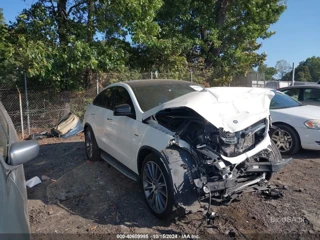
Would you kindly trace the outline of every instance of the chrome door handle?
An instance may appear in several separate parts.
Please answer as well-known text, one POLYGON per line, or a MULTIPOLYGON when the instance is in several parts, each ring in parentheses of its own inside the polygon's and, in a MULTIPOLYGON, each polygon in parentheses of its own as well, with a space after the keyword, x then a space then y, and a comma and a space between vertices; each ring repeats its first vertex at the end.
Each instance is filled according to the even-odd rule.
POLYGON ((90 114, 93 116, 95 116, 95 114, 93 113, 90 114))
POLYGON ((108 118, 106 119, 110 121, 114 119, 108 118))

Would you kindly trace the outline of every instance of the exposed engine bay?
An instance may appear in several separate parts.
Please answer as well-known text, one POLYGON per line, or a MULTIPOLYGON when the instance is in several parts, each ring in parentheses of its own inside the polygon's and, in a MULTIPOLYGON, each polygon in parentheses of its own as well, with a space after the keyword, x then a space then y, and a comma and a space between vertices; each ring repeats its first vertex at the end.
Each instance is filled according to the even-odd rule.
MULTIPOLYGON (((159 112, 144 121, 146 123, 155 128, 168 134, 172 134, 173 138, 168 147, 177 151, 187 151, 190 157, 185 157, 184 162, 176 172, 183 171, 180 173, 186 175, 185 179, 189 181, 188 186, 193 189, 200 201, 208 199, 218 204, 229 203, 247 190, 267 182, 271 177, 273 172, 278 171, 292 159, 282 159, 279 151, 270 140, 268 134, 270 126, 270 122, 268 118, 262 119, 240 131, 234 132, 224 131, 224 128, 217 128, 192 109, 185 107, 166 109, 159 112), (267 147, 253 154, 248 154, 254 149, 267 138, 268 142, 267 147), (232 159, 239 159, 233 162, 232 159)), ((191 202, 185 203, 183 199, 190 199, 190 196, 186 197, 186 193, 190 195, 190 191, 182 190, 186 183, 179 182, 175 182, 177 189, 177 203, 187 209, 191 202)), ((179 166, 174 166, 174 168, 179 168, 179 166)), ((174 175, 172 180, 175 181, 174 175)))

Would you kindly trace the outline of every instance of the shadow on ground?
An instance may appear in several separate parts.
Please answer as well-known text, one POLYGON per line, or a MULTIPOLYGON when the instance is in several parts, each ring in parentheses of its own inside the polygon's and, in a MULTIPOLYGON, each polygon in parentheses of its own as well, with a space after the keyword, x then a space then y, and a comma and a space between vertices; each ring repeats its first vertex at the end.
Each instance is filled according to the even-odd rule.
MULTIPOLYGON (((65 142, 53 144, 42 145, 40 149, 40 153, 37 158, 25 165, 26 180, 36 176, 47 176, 52 179, 45 181, 31 189, 28 189, 28 198, 40 200, 47 205, 56 205, 73 215, 78 215, 84 218, 92 220, 98 224, 103 224, 122 225, 128 227, 150 228, 158 226, 167 227, 172 223, 168 221, 161 221, 154 217, 149 211, 144 200, 142 191, 140 189, 139 184, 127 178, 103 161, 95 162, 89 162, 86 157, 83 142, 65 142)), ((167 229, 161 233, 171 233, 167 229)))
POLYGON ((264 233, 271 234, 268 238, 291 239, 297 236, 313 237, 320 232, 320 225, 318 219, 320 212, 318 201, 319 197, 319 169, 320 163, 319 152, 311 151, 302 151, 293 156, 293 161, 273 177, 272 183, 287 186, 282 198, 273 200, 266 199, 255 193, 243 195, 240 200, 227 206, 213 208, 217 215, 213 225, 202 224, 203 220, 201 213, 188 215, 183 221, 172 222, 168 221, 160 221, 151 214, 148 209, 138 183, 132 181, 104 162, 88 162, 85 154, 83 141, 61 141, 51 144, 54 139, 42 142, 39 156, 25 165, 26 178, 45 175, 51 179, 44 182, 28 190, 30 220, 32 233, 50 234, 55 233, 68 233, 89 236, 91 240, 98 238, 94 234, 136 233, 141 234, 195 234, 202 239, 230 239, 230 237, 240 239, 264 239, 260 235, 264 233), (302 219, 304 220, 291 222, 281 221, 288 218, 302 219), (295 236, 288 238, 292 232, 295 236))

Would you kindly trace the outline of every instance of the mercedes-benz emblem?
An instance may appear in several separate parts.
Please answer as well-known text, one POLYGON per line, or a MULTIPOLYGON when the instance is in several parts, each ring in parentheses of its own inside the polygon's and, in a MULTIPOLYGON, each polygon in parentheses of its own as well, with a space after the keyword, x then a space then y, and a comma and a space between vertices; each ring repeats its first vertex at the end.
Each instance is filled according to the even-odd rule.
POLYGON ((233 120, 233 123, 237 124, 239 122, 237 120, 233 120))

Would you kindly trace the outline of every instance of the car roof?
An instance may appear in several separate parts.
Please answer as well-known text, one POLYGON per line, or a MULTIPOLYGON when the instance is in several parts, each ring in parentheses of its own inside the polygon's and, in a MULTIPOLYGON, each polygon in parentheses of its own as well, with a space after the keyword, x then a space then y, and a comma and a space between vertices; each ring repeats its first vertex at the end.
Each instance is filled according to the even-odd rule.
POLYGON ((280 91, 283 90, 291 89, 306 88, 311 88, 320 89, 320 86, 315 84, 313 85, 314 84, 310 84, 306 85, 300 85, 285 87, 277 89, 280 91))
POLYGON ((191 84, 198 85, 195 83, 193 83, 189 81, 178 80, 168 79, 148 79, 144 80, 134 80, 123 82, 131 87, 149 86, 155 85, 159 85, 164 84, 162 85, 171 84, 191 84))

